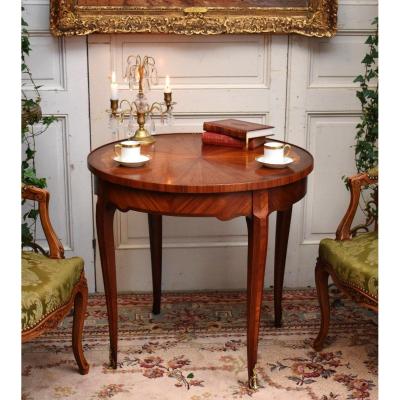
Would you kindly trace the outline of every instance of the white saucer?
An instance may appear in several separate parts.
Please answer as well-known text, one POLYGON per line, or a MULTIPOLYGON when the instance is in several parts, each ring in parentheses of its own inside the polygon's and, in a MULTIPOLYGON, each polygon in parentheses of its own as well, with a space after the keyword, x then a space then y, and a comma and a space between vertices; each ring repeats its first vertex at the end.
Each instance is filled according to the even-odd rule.
POLYGON ((276 168, 276 169, 280 168, 284 168, 290 164, 294 161, 292 158, 288 157, 284 157, 284 158, 283 162, 279 163, 269 161, 268 159, 263 156, 260 156, 255 159, 255 160, 265 166, 271 168, 276 168))
POLYGON ((120 164, 121 165, 127 167, 138 167, 142 166, 147 163, 150 159, 151 158, 145 155, 140 155, 138 158, 133 161, 128 161, 130 162, 120 160, 119 157, 113 157, 113 160, 120 164))

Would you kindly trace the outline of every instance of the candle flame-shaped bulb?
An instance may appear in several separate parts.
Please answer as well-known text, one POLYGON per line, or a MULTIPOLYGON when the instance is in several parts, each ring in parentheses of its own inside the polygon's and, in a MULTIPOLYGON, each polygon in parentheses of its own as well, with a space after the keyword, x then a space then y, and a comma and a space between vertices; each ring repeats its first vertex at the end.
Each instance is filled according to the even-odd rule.
POLYGON ((170 78, 168 74, 165 78, 165 82, 164 93, 171 93, 172 89, 171 91, 170 82, 170 78))
POLYGON ((118 85, 116 82, 116 78, 115 71, 112 71, 111 80, 111 100, 118 100, 118 85))

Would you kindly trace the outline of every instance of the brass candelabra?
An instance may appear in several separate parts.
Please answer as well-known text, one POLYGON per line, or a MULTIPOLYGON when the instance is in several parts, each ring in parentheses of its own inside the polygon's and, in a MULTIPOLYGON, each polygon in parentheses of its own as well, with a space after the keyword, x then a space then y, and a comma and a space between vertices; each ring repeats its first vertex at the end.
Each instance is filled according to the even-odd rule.
POLYGON ((131 118, 135 117, 138 125, 138 127, 130 139, 140 142, 142 144, 150 144, 155 142, 154 136, 145 128, 145 124, 148 117, 152 118, 154 114, 158 113, 163 121, 166 116, 168 121, 172 121, 173 117, 172 113, 173 107, 176 103, 172 101, 172 92, 169 86, 169 77, 166 77, 166 85, 164 89, 164 102, 154 102, 150 105, 145 95, 145 90, 150 90, 150 84, 158 84, 158 78, 154 57, 145 56, 143 59, 139 56, 128 56, 125 78, 129 83, 129 89, 134 90, 135 86, 138 85, 138 93, 136 97, 132 102, 127 99, 119 100, 117 90, 116 83, 112 81, 111 86, 112 95, 110 101, 110 118, 114 118, 121 123, 127 118, 131 118))

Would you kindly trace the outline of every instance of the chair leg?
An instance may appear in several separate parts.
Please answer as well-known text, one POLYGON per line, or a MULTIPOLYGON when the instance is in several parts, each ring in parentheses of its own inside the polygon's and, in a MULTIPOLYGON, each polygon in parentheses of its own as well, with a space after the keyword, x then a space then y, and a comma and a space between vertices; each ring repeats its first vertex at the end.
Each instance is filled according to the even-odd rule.
POLYGON ((79 372, 83 375, 87 374, 89 370, 89 366, 86 360, 83 352, 82 343, 82 336, 84 324, 85 315, 87 307, 88 297, 88 291, 86 279, 83 276, 82 280, 81 289, 77 293, 74 300, 74 308, 73 325, 72 342, 73 352, 77 363, 79 368, 79 372))
POLYGON ((330 308, 329 301, 328 282, 329 274, 324 267, 322 263, 318 259, 315 269, 315 279, 317 292, 321 313, 321 320, 320 329, 317 337, 314 342, 313 346, 316 351, 322 351, 323 343, 328 333, 329 326, 330 320, 330 308))

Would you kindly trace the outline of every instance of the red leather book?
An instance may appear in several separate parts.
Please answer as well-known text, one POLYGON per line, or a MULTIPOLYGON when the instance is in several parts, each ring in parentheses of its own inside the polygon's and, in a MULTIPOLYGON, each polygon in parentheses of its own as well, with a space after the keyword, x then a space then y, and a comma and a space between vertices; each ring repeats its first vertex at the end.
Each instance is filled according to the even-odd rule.
MULTIPOLYGON (((202 132, 202 140, 203 144, 223 146, 241 148, 246 148, 246 141, 221 134, 213 132, 207 132, 202 132)), ((262 146, 265 142, 265 136, 248 140, 247 149, 253 149, 259 146, 262 146)))
POLYGON ((203 131, 213 132, 225 135, 244 140, 248 140, 253 138, 266 136, 269 129, 273 128, 272 126, 249 122, 233 119, 224 119, 226 120, 211 121, 203 123, 203 131))

